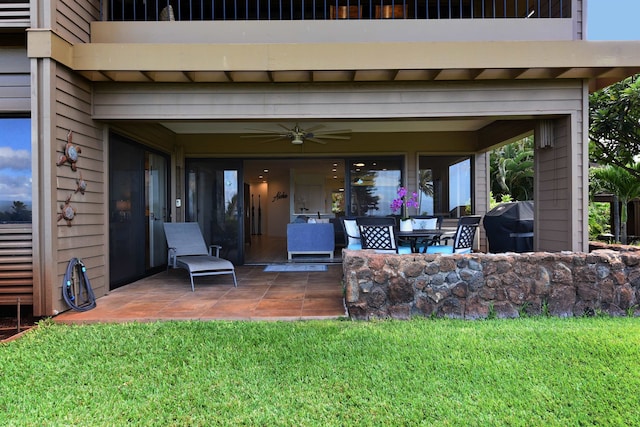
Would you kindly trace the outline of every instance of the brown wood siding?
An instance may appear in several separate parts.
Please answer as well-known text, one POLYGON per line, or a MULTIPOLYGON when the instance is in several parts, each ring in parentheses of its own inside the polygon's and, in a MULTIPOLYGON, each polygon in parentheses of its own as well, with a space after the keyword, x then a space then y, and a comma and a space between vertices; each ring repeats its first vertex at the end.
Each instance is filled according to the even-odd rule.
POLYGON ((74 0, 58 0, 57 5, 56 32, 67 41, 74 43, 80 42, 85 43, 90 42, 90 23, 93 21, 98 21, 100 16, 99 10, 100 4, 99 0, 76 1, 74 0))
POLYGON ((31 224, 1 224, 0 229, 0 305, 16 305, 19 299, 21 304, 33 305, 33 262, 32 229, 31 224))
POLYGON ((570 246, 574 241, 572 234, 574 227, 572 216, 573 197, 577 190, 573 184, 582 177, 572 176, 571 165, 571 145, 570 120, 568 118, 554 120, 554 147, 535 150, 536 178, 534 190, 535 194, 535 250, 550 251, 572 250, 570 246))
POLYGON ((68 132, 72 131, 73 143, 78 145, 81 150, 76 166, 77 170, 73 171, 68 163, 56 168, 56 187, 52 189, 56 194, 57 212, 60 212, 60 205, 70 196, 70 203, 76 210, 76 215, 69 227, 64 219, 56 223, 54 233, 57 238, 57 248, 55 270, 50 276, 57 277, 51 288, 54 310, 61 311, 68 308, 61 297, 63 277, 69 262, 73 257, 82 259, 87 268, 90 282, 96 296, 105 295, 108 290, 105 278, 108 269, 106 266, 108 237, 105 233, 105 213, 104 196, 106 189, 104 164, 105 154, 102 139, 102 126, 94 122, 91 117, 92 88, 90 82, 74 74, 64 67, 58 66, 56 70, 55 99, 55 142, 57 155, 62 155, 68 132), (80 178, 88 185, 84 194, 76 191, 80 178))
POLYGON ((132 119, 150 120, 209 119, 285 119, 298 116, 304 110, 308 118, 387 118, 410 117, 456 117, 460 116, 538 114, 543 111, 581 111, 581 107, 581 81, 567 81, 512 82, 384 84, 345 84, 268 86, 248 85, 241 88, 227 85, 203 84, 178 85, 172 84, 99 84, 95 86, 94 109, 94 118, 109 120, 132 119))
MULTIPOLYGON (((484 215, 489 209, 490 180, 489 159, 489 153, 482 153, 474 156, 474 165, 473 196, 474 214, 479 215, 484 215)), ((484 227, 480 226, 478 230, 479 232, 477 238, 479 242, 479 248, 481 252, 486 252, 488 248, 484 227)))

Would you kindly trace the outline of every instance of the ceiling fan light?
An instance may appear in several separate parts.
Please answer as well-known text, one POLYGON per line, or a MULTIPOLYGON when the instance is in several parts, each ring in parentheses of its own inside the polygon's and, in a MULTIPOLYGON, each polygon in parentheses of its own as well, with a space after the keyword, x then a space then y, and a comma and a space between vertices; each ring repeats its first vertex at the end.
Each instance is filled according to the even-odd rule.
POLYGON ((303 140, 300 135, 296 135, 291 139, 291 143, 294 144, 298 145, 303 144, 303 140))

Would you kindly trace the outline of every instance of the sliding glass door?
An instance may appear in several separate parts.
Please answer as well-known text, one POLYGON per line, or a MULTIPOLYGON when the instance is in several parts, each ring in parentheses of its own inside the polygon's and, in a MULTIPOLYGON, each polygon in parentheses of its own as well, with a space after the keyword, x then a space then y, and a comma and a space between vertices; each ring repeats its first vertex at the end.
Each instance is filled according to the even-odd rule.
POLYGON ((168 204, 167 194, 168 176, 168 160, 166 156, 149 150, 143 146, 113 133, 110 138, 110 169, 109 173, 110 203, 109 242, 110 246, 110 290, 136 280, 161 269, 166 263, 167 251, 163 228, 163 223, 167 220, 168 204))
POLYGON ((242 171, 242 162, 231 160, 218 161, 203 159, 186 160, 186 182, 187 186, 186 201, 186 222, 198 222, 206 243, 210 245, 214 244, 222 246, 221 257, 225 258, 237 265, 244 264, 244 245, 243 241, 244 231, 244 205, 242 171))

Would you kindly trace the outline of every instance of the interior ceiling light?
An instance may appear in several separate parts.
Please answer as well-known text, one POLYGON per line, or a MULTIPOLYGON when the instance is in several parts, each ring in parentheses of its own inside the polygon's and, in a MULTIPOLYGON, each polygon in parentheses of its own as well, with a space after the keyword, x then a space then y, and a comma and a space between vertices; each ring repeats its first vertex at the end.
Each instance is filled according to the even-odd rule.
POLYGON ((303 144, 304 141, 300 135, 294 135, 292 139, 291 138, 291 143, 297 145, 303 144))
POLYGON ((365 165, 364 163, 360 162, 359 163, 355 163, 354 166, 359 167, 364 167, 365 165))
POLYGON ((268 173, 269 171, 269 169, 264 169, 263 172, 268 173))

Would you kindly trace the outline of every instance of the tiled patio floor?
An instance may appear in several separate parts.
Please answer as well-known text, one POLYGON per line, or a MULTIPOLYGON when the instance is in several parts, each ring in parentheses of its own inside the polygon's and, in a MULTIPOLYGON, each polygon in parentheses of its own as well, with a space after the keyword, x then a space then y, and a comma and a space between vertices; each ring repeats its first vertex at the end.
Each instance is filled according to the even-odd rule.
POLYGON ((338 318, 347 316, 343 299, 342 276, 342 264, 329 265, 326 272, 264 272, 264 266, 236 266, 238 288, 233 287, 231 275, 200 277, 195 278, 195 292, 191 291, 188 274, 183 270, 172 270, 152 276, 114 290, 107 295, 97 299, 96 307, 86 312, 69 310, 55 317, 55 321, 65 323, 121 322, 165 320, 293 320, 338 318))

